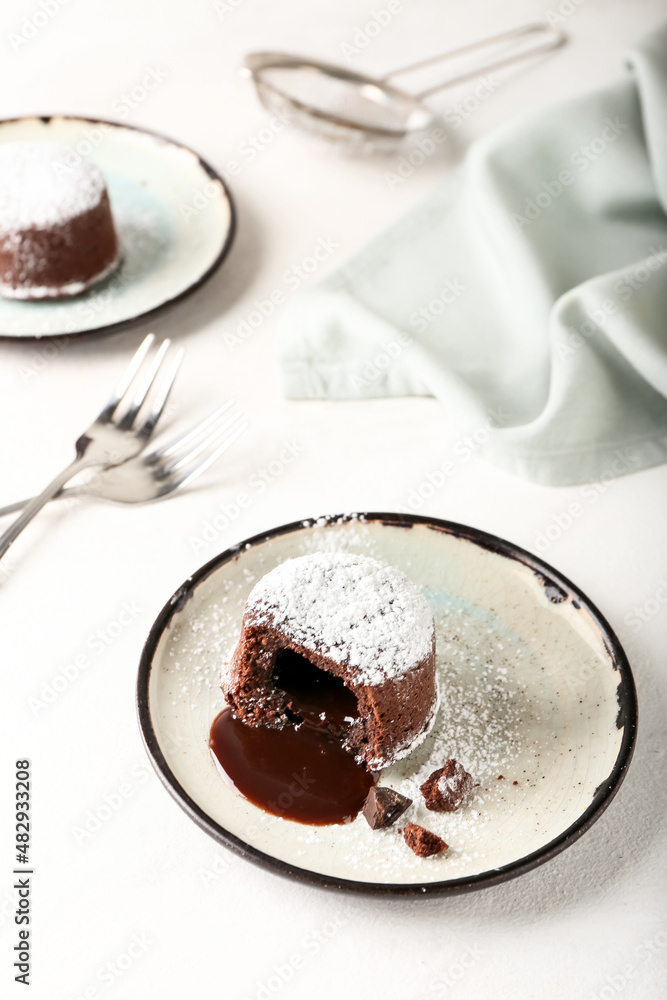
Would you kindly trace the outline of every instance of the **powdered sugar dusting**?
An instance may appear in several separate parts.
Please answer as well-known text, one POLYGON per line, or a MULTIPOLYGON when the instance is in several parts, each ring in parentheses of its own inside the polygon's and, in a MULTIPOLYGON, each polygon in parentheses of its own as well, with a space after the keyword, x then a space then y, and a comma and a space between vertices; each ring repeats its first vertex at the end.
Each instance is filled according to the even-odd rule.
POLYGON ((247 608, 259 624, 273 624, 306 648, 319 651, 339 663, 345 663, 355 674, 357 683, 373 686, 405 674, 430 653, 434 634, 433 616, 429 603, 415 584, 399 570, 366 556, 340 552, 319 552, 286 561, 262 578, 250 593, 247 608))
POLYGON ((102 173, 96 165, 82 158, 75 164, 70 165, 71 157, 66 145, 44 141, 40 142, 15 142, 0 145, 0 234, 14 234, 30 229, 42 229, 61 224, 95 207, 99 202, 105 190, 105 181, 102 173))
POLYGON ((446 802, 450 802, 453 806, 458 807, 467 795, 472 787, 472 781, 471 777, 459 763, 455 761, 449 764, 451 774, 443 773, 436 783, 438 791, 442 797, 446 802))

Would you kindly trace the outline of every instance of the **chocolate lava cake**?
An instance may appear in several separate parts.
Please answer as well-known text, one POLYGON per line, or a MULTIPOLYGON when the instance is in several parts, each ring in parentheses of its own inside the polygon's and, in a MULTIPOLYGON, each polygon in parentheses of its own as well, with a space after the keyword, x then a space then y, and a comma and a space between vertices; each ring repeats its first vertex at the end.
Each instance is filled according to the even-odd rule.
POLYGON ((240 638, 229 663, 222 668, 221 686, 235 716, 247 725, 280 728, 301 723, 308 715, 322 719, 356 757, 373 771, 388 766, 408 753, 426 736, 437 710, 438 696, 435 668, 435 633, 432 609, 417 587, 399 570, 369 557, 344 553, 317 553, 286 561, 264 576, 253 588, 245 607, 240 638))
POLYGON ((71 166, 71 153, 64 145, 44 142, 16 142, 0 145, 0 296, 18 299, 57 299, 79 294, 114 270, 121 258, 104 177, 98 167, 83 159, 71 166))

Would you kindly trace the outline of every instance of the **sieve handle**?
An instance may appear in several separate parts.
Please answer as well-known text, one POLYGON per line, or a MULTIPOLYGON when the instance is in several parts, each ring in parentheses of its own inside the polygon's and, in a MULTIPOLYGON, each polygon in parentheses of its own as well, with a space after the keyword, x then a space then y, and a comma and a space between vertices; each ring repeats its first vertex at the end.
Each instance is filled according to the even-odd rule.
POLYGON ((448 87, 484 72, 503 67, 521 59, 533 56, 557 48, 567 40, 566 34, 558 28, 546 24, 531 23, 469 44, 426 59, 394 71, 382 78, 382 82, 388 82, 394 77, 400 75, 504 41, 539 35, 547 36, 547 40, 494 61, 477 66, 471 70, 442 82, 415 95, 419 100, 448 87))

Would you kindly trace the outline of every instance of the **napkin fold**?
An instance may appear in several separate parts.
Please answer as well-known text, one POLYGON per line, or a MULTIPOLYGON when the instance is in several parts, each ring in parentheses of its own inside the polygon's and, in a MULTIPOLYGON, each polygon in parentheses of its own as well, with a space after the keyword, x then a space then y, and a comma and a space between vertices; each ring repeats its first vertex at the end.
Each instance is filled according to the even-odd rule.
POLYGON ((431 395, 439 398, 460 426, 480 439, 478 453, 515 474, 544 484, 562 485, 607 479, 667 460, 667 24, 630 53, 628 76, 609 87, 500 127, 472 147, 463 165, 421 203, 324 281, 292 298, 277 335, 284 394, 294 398, 366 398, 382 396, 431 395))

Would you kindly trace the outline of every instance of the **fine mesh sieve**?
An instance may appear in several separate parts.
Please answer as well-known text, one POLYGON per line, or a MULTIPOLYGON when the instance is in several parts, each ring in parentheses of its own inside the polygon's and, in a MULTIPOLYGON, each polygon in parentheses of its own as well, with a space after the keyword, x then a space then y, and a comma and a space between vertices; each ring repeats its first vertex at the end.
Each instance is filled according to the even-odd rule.
POLYGON ((246 56, 243 71, 252 77, 260 99, 267 109, 284 117, 303 129, 334 139, 360 144, 393 145, 408 136, 415 136, 432 127, 438 116, 423 101, 429 95, 482 73, 497 69, 521 59, 549 51, 561 45, 567 37, 559 29, 543 24, 528 24, 410 65, 379 78, 374 78, 340 66, 303 57, 275 52, 257 52, 246 56), (390 83, 394 77, 487 47, 517 42, 530 44, 511 45, 511 51, 501 51, 489 62, 474 67, 414 95, 390 83))

